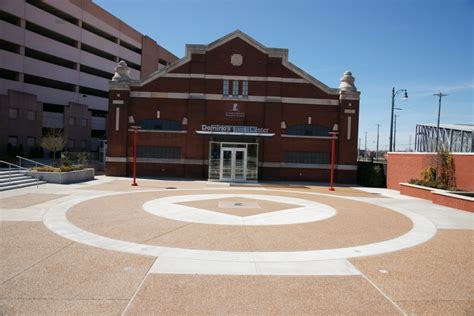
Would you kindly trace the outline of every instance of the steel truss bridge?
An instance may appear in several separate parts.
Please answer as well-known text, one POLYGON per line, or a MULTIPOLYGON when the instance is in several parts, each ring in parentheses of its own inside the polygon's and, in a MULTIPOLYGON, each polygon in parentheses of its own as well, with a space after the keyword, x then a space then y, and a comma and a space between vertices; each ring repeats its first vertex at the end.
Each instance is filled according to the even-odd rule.
MULTIPOLYGON (((440 148, 445 149, 451 152, 474 152, 474 143, 473 139, 474 133, 474 125, 441 124, 439 130, 439 141, 438 143, 440 148)), ((436 147, 437 127, 433 124, 416 124, 415 145, 415 151, 422 152, 436 152, 436 147)))

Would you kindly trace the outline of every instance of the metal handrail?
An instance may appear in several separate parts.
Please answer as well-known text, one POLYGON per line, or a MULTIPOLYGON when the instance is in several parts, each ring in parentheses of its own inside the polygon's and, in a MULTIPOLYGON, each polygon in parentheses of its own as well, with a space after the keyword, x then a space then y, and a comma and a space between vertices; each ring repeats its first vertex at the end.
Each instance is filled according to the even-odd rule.
POLYGON ((0 163, 7 164, 7 165, 16 167, 21 169, 25 169, 28 170, 28 168, 20 166, 21 165, 17 165, 6 161, 0 160, 0 163))
POLYGON ((35 164, 35 169, 38 165, 42 166, 49 167, 51 166, 32 160, 21 156, 17 156, 15 157, 19 159, 19 164, 21 168, 21 161, 24 160, 31 162, 35 164))
MULTIPOLYGON (((10 184, 12 180, 11 174, 12 170, 12 166, 17 168, 20 170, 22 169, 27 170, 31 170, 28 168, 22 167, 22 166, 11 163, 6 161, 0 160, 0 164, 7 164, 8 166, 9 175, 8 180, 10 184)), ((36 185, 38 189, 39 182, 39 178, 35 177, 36 179, 36 185)))

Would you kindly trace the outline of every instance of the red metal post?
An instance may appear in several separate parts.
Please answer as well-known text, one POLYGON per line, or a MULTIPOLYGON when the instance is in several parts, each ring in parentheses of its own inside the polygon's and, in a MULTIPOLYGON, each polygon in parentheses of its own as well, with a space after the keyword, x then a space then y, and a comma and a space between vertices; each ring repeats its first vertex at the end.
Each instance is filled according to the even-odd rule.
POLYGON ((329 132, 329 133, 332 137, 332 143, 331 158, 331 162, 330 181, 330 185, 329 190, 331 191, 335 191, 333 184, 334 182, 334 172, 335 154, 335 144, 337 137, 335 136, 339 133, 337 132, 329 132))
POLYGON ((136 160, 137 144, 138 126, 132 126, 132 127, 134 131, 134 151, 133 170, 133 181, 131 185, 133 186, 137 186, 136 179, 136 160))

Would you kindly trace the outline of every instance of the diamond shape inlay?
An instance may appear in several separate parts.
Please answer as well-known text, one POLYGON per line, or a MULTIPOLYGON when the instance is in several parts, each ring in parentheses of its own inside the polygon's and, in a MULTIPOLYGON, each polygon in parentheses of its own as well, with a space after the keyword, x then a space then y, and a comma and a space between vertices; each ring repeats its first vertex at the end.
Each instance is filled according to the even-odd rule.
POLYGON ((182 205, 217 212, 243 217, 289 209, 301 207, 297 205, 263 200, 238 197, 230 197, 228 198, 214 199, 176 203, 182 205))

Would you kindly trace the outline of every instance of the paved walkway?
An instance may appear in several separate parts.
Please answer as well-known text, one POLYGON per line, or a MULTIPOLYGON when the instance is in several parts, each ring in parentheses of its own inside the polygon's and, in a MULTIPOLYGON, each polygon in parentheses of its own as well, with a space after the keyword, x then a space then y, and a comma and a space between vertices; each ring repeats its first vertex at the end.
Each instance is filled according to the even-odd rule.
POLYGON ((399 195, 396 191, 381 189, 338 187, 334 193, 321 186, 296 184, 233 185, 200 181, 173 181, 139 180, 139 187, 131 187, 129 179, 102 176, 88 183, 64 186, 50 184, 0 193, 0 314, 306 314, 474 314, 474 214, 436 205, 424 200, 399 195))

